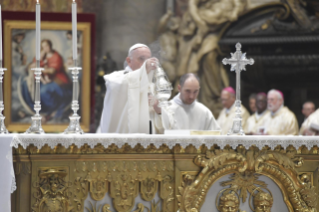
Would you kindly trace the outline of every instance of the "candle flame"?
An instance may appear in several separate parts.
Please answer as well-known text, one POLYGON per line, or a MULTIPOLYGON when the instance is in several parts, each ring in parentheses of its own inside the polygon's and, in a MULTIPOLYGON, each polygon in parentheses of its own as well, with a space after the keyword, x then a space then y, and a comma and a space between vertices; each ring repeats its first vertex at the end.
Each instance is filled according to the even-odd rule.
POLYGON ((39 4, 39 0, 37 0, 37 4, 39 4))
POLYGON ((73 0, 73 3, 75 3, 75 0, 73 0))

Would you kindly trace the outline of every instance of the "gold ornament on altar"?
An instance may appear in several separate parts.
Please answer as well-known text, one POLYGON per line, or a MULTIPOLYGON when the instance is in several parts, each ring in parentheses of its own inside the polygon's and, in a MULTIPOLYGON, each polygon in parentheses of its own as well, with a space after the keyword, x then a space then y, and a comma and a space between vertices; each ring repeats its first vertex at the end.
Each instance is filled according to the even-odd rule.
MULTIPOLYGON (((197 166, 201 167, 201 170, 193 181, 187 176, 178 188, 179 193, 177 197, 180 212, 189 212, 192 210, 200 211, 210 187, 219 179, 224 176, 231 173, 239 173, 234 175, 231 180, 223 183, 232 186, 227 190, 237 191, 241 190, 241 199, 247 197, 247 190, 251 195, 257 185, 264 187, 265 183, 257 180, 256 176, 260 175, 264 175, 271 178, 282 190, 283 198, 287 206, 289 211, 314 211, 316 207, 318 197, 315 187, 311 183, 307 183, 309 177, 299 176, 297 168, 303 165, 303 159, 294 155, 288 148, 287 151, 280 150, 260 150, 256 148, 244 149, 238 146, 237 151, 230 149, 207 151, 206 155, 199 155, 195 157, 194 162, 197 166)), ((256 211, 270 211, 272 204, 272 197, 267 194, 260 194, 254 198, 255 208, 256 211)), ((234 202, 227 204, 231 211, 238 211, 236 203, 240 196, 238 194, 236 198, 230 198, 234 202)), ((222 202, 216 205, 219 211, 223 211, 222 206, 226 205, 222 202)), ((183 175, 188 176, 188 172, 183 175)))
POLYGON ((242 202, 245 202, 247 198, 248 194, 247 193, 253 194, 251 193, 256 190, 257 186, 261 187, 265 187, 268 185, 264 182, 257 179, 259 175, 253 172, 247 171, 246 171, 242 173, 235 173, 229 178, 232 180, 221 182, 221 186, 229 186, 230 184, 230 188, 238 192, 239 194, 239 198, 242 199, 242 202))
POLYGON ((272 194, 270 190, 266 188, 262 188, 258 187, 252 193, 249 199, 249 205, 253 212, 270 212, 273 204, 273 198, 272 194), (251 206, 251 198, 253 195, 253 205, 254 207, 251 206), (262 189, 267 190, 268 192, 268 193, 263 191, 262 189), (257 193, 253 193, 256 191, 258 191, 257 193))
POLYGON ((216 197, 216 202, 217 210, 220 212, 237 212, 239 209, 240 202, 238 196, 237 192, 236 192, 233 190, 228 189, 224 189, 220 191, 216 197), (219 204, 218 201, 218 197, 219 199, 219 204), (220 199, 219 197, 220 195, 220 199))
POLYGON ((32 212, 52 211, 63 212, 67 212, 72 210, 71 204, 69 200, 70 193, 68 191, 69 184, 62 179, 68 174, 64 170, 60 170, 53 168, 49 169, 44 171, 39 174, 39 181, 35 182, 34 186, 38 191, 34 195, 37 199, 36 203, 32 206, 32 212))

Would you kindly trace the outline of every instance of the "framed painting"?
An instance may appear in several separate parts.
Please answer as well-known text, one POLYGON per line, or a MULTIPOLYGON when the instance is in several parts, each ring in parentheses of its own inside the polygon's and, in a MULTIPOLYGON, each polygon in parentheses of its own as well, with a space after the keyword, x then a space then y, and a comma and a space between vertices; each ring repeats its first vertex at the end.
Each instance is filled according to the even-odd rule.
MULTIPOLYGON (((73 112, 71 108, 72 94, 72 76, 71 72, 68 68, 73 66, 72 51, 72 27, 71 22, 47 21, 41 21, 41 39, 40 66, 44 68, 41 78, 40 94, 41 104, 42 126, 45 132, 63 132, 69 124, 69 117, 73 112)), ((5 124, 8 130, 12 132, 25 132, 30 125, 32 117, 35 113, 33 107, 34 106, 35 84, 34 74, 31 68, 35 66, 35 21, 8 20, 4 20, 3 24, 4 38, 4 65, 8 70, 4 78, 4 86, 5 124)), ((77 26, 78 31, 77 35, 78 39, 78 63, 82 70, 79 75, 79 84, 80 90, 78 99, 80 107, 78 113, 81 117, 81 126, 83 130, 87 132, 90 128, 91 101, 91 59, 91 24, 88 22, 80 22, 77 26)))

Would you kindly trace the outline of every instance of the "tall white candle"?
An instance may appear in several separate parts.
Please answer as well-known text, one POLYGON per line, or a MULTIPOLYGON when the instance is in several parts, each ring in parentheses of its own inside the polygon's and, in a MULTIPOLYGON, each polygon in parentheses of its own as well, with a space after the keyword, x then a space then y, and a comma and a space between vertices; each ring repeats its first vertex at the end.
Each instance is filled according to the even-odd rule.
POLYGON ((39 5, 39 0, 37 0, 36 9, 36 60, 39 61, 40 59, 40 21, 41 17, 40 16, 41 12, 40 3, 39 5))
POLYGON ((76 0, 73 0, 72 7, 72 32, 73 48, 73 60, 77 60, 77 5, 75 1, 76 0))

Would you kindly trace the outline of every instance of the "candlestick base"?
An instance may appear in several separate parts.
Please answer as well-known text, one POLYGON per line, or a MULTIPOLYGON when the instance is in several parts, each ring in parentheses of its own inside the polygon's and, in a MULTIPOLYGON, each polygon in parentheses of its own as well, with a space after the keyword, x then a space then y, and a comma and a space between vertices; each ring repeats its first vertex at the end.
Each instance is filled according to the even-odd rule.
POLYGON ((245 135, 244 131, 242 127, 242 123, 241 110, 241 102, 240 100, 236 100, 235 103, 236 110, 235 112, 236 114, 234 119, 233 122, 232 128, 228 131, 227 135, 238 135, 243 136, 245 135))
POLYGON ((80 122, 80 118, 81 118, 78 114, 74 114, 68 118, 70 118, 70 123, 68 127, 64 132, 64 134, 84 134, 83 130, 81 129, 80 122))
POLYGON ((41 121, 42 117, 38 114, 36 114, 30 118, 32 119, 31 125, 25 133, 26 134, 45 134, 44 130, 42 128, 41 121))
POLYGON ((1 115, 0 118, 0 134, 8 134, 8 132, 4 124, 4 121, 5 117, 1 115))

